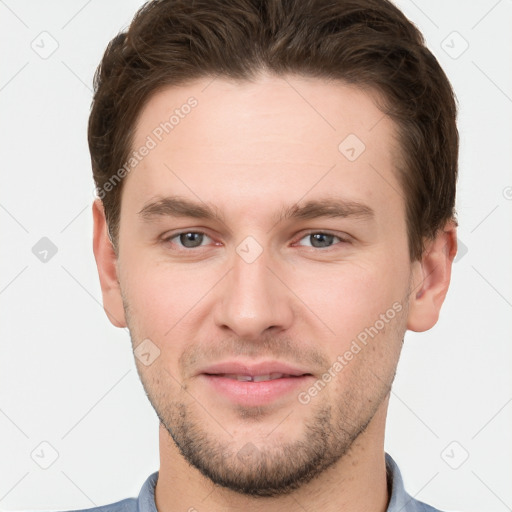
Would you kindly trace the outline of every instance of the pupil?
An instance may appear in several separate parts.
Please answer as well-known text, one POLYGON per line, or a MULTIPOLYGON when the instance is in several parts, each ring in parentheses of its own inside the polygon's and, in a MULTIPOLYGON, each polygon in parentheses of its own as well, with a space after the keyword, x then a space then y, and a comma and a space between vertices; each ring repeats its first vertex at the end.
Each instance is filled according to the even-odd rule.
POLYGON ((190 233, 185 233, 180 235, 180 242, 186 247, 196 247, 201 245, 202 239, 202 234, 189 232, 190 233))
POLYGON ((326 247, 330 245, 333 241, 334 235, 325 234, 319 233, 312 235, 312 245, 315 247, 326 247))

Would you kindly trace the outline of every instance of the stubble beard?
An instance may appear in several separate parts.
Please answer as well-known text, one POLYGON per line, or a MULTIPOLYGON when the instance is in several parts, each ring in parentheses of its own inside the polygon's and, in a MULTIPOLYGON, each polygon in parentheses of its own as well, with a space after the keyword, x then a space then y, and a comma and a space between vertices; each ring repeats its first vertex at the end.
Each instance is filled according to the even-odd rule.
MULTIPOLYGON (((359 409, 354 418, 354 410, 348 403, 338 404, 335 412, 331 405, 319 401, 318 404, 299 405, 295 407, 313 407, 315 412, 302 425, 302 432, 299 439, 277 445, 257 446, 249 441, 241 446, 232 439, 224 440, 230 436, 217 425, 208 425, 214 421, 195 401, 178 401, 158 392, 146 376, 141 374, 141 379, 147 395, 161 423, 171 437, 184 459, 214 483, 243 495, 255 497, 274 497, 287 495, 309 482, 339 461, 348 453, 356 440, 367 428, 382 402, 388 396, 390 384, 384 387, 378 400, 372 401, 373 407, 363 411, 359 409)), ((253 410, 251 422, 257 421, 253 410)))
MULTIPOLYGON (((171 437, 184 459, 214 483, 242 495, 253 497, 274 497, 287 495, 314 479, 349 453, 355 442, 366 430, 380 407, 389 395, 397 366, 388 367, 381 377, 370 371, 352 380, 351 389, 344 389, 338 403, 328 403, 326 390, 307 405, 313 412, 302 424, 300 439, 279 444, 255 446, 251 441, 241 445, 239 440, 229 439, 229 434, 213 423, 213 418, 193 399, 177 399, 177 394, 188 395, 165 368, 156 375, 154 369, 149 372, 140 364, 136 365, 146 394, 161 423, 171 437), (374 380, 370 385, 367 379, 374 380), (373 388, 368 392, 369 385, 373 388)), ((259 420, 256 408, 245 408, 245 416, 255 423, 259 420)), ((399 335, 403 343, 405 328, 401 325, 396 325, 392 337, 399 335)), ((134 331, 130 326, 127 303, 125 309, 133 346, 135 347, 134 331)), ((395 357, 397 364, 400 349, 395 357)), ((297 403, 296 407, 306 407, 297 403)), ((244 414, 238 414, 242 420, 244 414)))

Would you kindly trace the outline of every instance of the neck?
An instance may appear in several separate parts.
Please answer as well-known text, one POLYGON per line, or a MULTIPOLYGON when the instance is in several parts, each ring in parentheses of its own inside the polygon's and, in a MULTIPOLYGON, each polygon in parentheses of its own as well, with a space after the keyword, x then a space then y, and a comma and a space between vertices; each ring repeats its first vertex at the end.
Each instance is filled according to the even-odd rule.
POLYGON ((263 511, 268 512, 287 510, 293 511, 318 510, 325 512, 349 511, 354 512, 385 512, 389 501, 386 476, 384 445, 384 430, 387 405, 387 399, 379 409, 365 431, 356 439, 348 452, 338 461, 310 482, 289 494, 277 497, 256 497, 246 496, 216 485, 203 475, 183 458, 166 429, 160 424, 160 465, 159 476, 155 491, 156 506, 159 512, 173 512, 184 511, 197 512, 202 510, 227 512, 243 510, 247 512, 263 511))

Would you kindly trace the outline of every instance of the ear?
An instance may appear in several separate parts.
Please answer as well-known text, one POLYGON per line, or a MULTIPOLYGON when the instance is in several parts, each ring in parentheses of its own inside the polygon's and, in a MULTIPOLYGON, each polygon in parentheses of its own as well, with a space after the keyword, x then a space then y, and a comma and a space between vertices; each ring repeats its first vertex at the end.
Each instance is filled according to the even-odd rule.
POLYGON ((117 327, 126 327, 126 323, 120 287, 117 272, 117 260, 112 243, 108 235, 108 230, 102 202, 100 199, 96 199, 93 204, 93 221, 94 225, 93 238, 93 249, 98 271, 102 292, 104 309, 111 323, 117 327))
POLYGON ((427 243, 421 259, 413 264, 412 288, 409 300, 409 309, 407 329, 419 332, 425 331, 433 327, 438 321, 440 310, 446 296, 450 282, 452 265, 457 251, 456 221, 449 221, 443 228, 439 230, 434 239, 427 243))

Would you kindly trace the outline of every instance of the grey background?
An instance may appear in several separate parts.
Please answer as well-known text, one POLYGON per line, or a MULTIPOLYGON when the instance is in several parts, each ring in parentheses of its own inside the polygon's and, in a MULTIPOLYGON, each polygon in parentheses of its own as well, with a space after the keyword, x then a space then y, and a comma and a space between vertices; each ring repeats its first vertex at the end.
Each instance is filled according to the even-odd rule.
MULTIPOLYGON (((93 73, 109 40, 129 22, 142 1, 0 1, 0 130, 1 152, 0 223, 2 239, 0 254, 0 509, 9 510, 85 508, 137 495, 145 478, 158 468, 158 421, 138 381, 127 331, 111 327, 102 309, 100 289, 92 251, 91 203, 94 196, 86 139, 93 73)), ((409 493, 446 510, 500 512, 512 509, 511 465, 512 461, 511 311, 512 307, 512 184, 510 147, 512 139, 511 0, 448 1, 400 0, 398 4, 419 27, 453 83, 460 102, 461 159, 458 198, 460 253, 453 270, 453 282, 437 326, 425 334, 408 333, 391 399, 386 446, 401 468, 409 493)), ((203 511, 201 502, 190 504, 203 511)))

